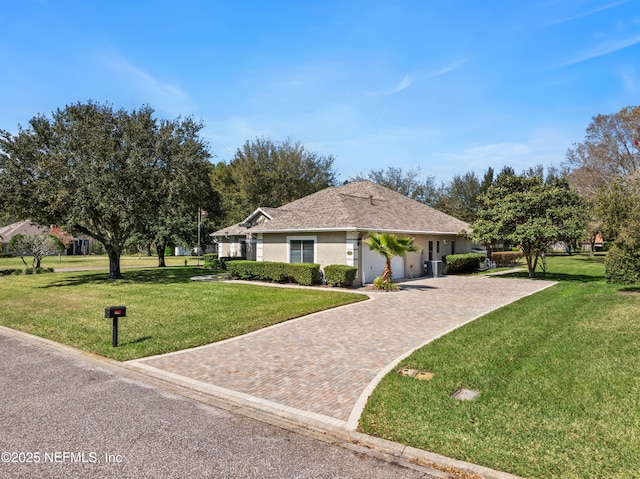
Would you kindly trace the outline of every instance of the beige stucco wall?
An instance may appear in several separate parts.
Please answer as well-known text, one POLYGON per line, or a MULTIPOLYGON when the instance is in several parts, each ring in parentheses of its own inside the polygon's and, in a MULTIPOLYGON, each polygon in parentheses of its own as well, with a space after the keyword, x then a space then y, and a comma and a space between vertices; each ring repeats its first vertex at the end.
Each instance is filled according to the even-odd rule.
MULTIPOLYGON (((241 252, 240 237, 230 236, 229 238, 219 237, 218 240, 218 253, 220 257, 235 257, 240 256, 241 252)), ((244 236, 241 238, 244 239, 244 236)))
POLYGON ((323 267, 332 264, 346 264, 347 255, 346 232, 337 232, 333 233, 314 233, 292 234, 264 234, 262 238, 262 261, 288 262, 288 239, 297 238, 307 238, 316 240, 315 262, 319 264, 323 267))
POLYGON ((405 256, 404 265, 405 277, 410 278, 424 275, 423 267, 424 261, 428 261, 428 245, 429 241, 433 241, 433 260, 442 260, 443 256, 451 254, 454 240, 455 242, 455 253, 460 254, 469 253, 473 244, 470 240, 463 237, 452 235, 409 235, 414 237, 414 242, 422 251, 415 253, 409 253, 405 256))
MULTIPOLYGON (((323 267, 332 264, 351 264, 358 269, 356 283, 361 282, 362 254, 363 242, 358 249, 357 233, 335 232, 331 233, 281 234, 262 234, 260 239, 262 256, 258 260, 266 261, 289 262, 287 240, 293 238, 307 238, 316 240, 315 262, 323 267)), ((428 258, 428 242, 433 240, 433 260, 441 260, 444 255, 451 254, 452 241, 455 241, 455 253, 467 253, 471 251, 472 243, 468 239, 453 235, 413 235, 415 244, 421 248, 420 252, 407 254, 404 259, 404 270, 406 278, 416 278, 424 275, 423 264, 428 258)), ((361 238, 367 236, 361 234, 361 238)))

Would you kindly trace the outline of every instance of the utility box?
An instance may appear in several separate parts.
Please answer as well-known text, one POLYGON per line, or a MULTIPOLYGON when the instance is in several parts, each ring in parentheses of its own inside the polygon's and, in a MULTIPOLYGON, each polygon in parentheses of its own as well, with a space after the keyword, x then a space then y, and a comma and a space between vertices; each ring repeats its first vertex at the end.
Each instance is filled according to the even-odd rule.
POLYGON ((111 306, 105 308, 105 318, 115 318, 126 317, 126 307, 124 306, 111 306))
POLYGON ((425 273, 427 277, 436 277, 443 276, 443 262, 440 260, 436 260, 434 261, 424 261, 424 267, 425 273))

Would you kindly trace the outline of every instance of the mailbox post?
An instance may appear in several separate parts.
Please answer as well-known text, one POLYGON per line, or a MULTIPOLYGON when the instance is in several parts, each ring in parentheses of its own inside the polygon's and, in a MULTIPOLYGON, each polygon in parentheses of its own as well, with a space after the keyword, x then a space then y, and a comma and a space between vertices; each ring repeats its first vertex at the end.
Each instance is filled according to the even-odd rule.
POLYGON ((117 347, 118 343, 118 318, 122 317, 126 317, 126 306, 112 306, 105 308, 105 318, 111 318, 113 322, 112 325, 112 347, 117 347))

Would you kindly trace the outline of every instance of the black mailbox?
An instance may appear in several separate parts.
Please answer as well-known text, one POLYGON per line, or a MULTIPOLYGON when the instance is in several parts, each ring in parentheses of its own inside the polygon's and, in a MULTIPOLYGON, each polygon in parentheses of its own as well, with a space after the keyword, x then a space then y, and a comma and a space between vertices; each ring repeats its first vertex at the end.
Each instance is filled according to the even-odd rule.
POLYGON ((118 318, 126 317, 126 306, 112 306, 105 308, 105 318, 112 319, 112 346, 117 348, 118 340, 118 318))
POLYGON ((124 306, 113 306, 109 307, 105 307, 105 318, 115 318, 126 317, 126 307, 124 306))

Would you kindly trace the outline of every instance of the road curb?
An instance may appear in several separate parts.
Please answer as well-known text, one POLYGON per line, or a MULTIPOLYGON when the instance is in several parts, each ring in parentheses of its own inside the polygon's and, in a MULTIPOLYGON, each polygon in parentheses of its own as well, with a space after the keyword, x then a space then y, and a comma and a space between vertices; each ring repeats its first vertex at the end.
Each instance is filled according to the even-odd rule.
POLYGON ((344 426, 333 425, 320 418, 314 418, 312 414, 273 404, 220 388, 211 389, 201 387, 195 382, 182 381, 170 375, 134 364, 124 363, 0 325, 0 334, 37 345, 80 361, 88 362, 100 368, 146 385, 156 387, 170 393, 206 404, 325 442, 332 443, 394 463, 426 472, 426 477, 456 479, 523 479, 518 476, 463 461, 458 460, 359 432, 347 430, 344 426))

